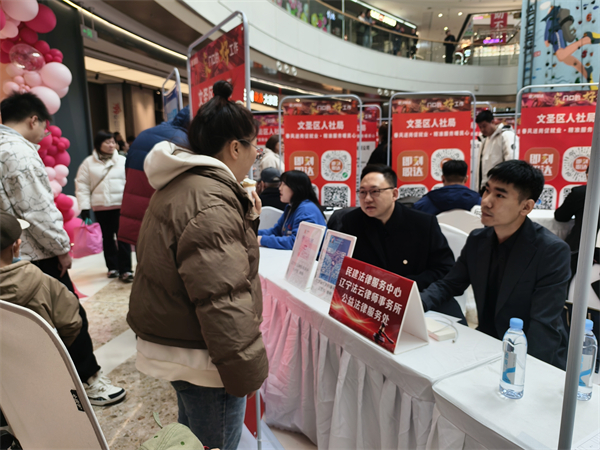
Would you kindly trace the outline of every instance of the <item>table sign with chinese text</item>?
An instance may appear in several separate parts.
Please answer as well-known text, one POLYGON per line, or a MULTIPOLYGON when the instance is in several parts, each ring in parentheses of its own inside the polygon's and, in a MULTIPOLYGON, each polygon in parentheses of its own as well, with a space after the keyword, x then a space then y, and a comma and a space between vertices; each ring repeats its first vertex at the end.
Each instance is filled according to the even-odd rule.
POLYGON ((307 288, 316 258, 319 251, 326 227, 306 222, 302 222, 299 226, 292 252, 292 254, 285 277, 288 282, 302 290, 307 288))
POLYGON ((236 101, 244 101, 245 77, 245 66, 244 55, 244 40, 243 23, 213 41, 193 55, 190 60, 191 79, 190 86, 190 107, 193 114, 205 103, 214 97, 212 89, 215 82, 219 80, 228 80, 233 86, 233 92, 229 100, 236 101))
POLYGON ((423 308, 415 282, 358 260, 346 257, 343 262, 331 303, 329 315, 380 346, 393 353, 400 353, 428 344, 428 337, 423 308))
POLYGON ((285 145, 285 165, 287 170, 302 170, 309 176, 322 206, 341 207, 354 206, 356 202, 357 155, 360 130, 358 130, 358 106, 356 102, 347 102, 331 100, 305 101, 286 104, 282 106, 284 116, 282 137, 285 145))
POLYGON ((311 289, 311 293, 320 298, 329 302, 331 301, 340 271, 345 257, 351 257, 353 252, 357 237, 332 230, 327 230, 326 236, 321 249, 319 261, 311 289))
POLYGON ((518 129, 520 141, 520 158, 542 170, 545 178, 545 187, 536 205, 537 209, 555 209, 560 206, 573 187, 586 183, 586 170, 589 164, 597 97, 597 91, 576 91, 572 92, 547 92, 523 94, 521 120, 518 129))
POLYGON ((471 97, 458 97, 415 99, 398 99, 393 101, 392 130, 392 151, 391 164, 398 176, 401 197, 422 196, 435 187, 442 185, 442 164, 451 159, 465 160, 470 166, 472 139, 472 106, 471 97))

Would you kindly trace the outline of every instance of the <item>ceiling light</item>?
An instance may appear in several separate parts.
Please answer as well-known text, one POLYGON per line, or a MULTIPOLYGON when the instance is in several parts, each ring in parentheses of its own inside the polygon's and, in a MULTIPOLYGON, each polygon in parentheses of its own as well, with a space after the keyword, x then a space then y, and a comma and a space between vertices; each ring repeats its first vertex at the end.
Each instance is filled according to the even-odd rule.
POLYGON ((439 12, 438 17, 442 18, 440 17, 443 17, 443 15, 444 14, 440 13, 439 12))
POLYGON ((447 25, 445 28, 444 26, 444 31, 447 31, 448 29, 447 25))
POLYGON ((463 14, 463 12, 458 12, 458 16, 462 16, 463 14))

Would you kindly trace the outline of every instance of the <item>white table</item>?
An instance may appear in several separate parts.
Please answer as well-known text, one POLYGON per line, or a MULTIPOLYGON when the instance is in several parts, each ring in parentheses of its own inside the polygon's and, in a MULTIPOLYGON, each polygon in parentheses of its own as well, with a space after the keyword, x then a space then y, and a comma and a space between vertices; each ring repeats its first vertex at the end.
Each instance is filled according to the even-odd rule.
POLYGON ((292 252, 261 248, 260 272, 263 289, 263 337, 269 359, 269 376, 261 390, 266 404, 265 420, 270 425, 303 433, 321 449, 335 448, 346 449, 370 448, 375 449, 424 449, 431 430, 434 407, 433 383, 500 358, 501 342, 471 329, 458 325, 460 333, 456 343, 430 341, 429 345, 395 356, 328 316, 329 304, 292 286, 283 279, 292 252))
MULTIPOLYGON (((529 356, 526 365, 526 376, 524 396, 519 400, 510 400, 502 398, 498 393, 500 366, 500 360, 442 380, 434 385, 436 408, 433 428, 427 445, 428 449, 448 448, 457 449, 544 449, 557 448, 564 390, 565 372, 529 356)), ((573 441, 574 445, 591 434, 600 430, 600 387, 594 384, 592 399, 586 402, 578 401, 577 405, 573 441)))

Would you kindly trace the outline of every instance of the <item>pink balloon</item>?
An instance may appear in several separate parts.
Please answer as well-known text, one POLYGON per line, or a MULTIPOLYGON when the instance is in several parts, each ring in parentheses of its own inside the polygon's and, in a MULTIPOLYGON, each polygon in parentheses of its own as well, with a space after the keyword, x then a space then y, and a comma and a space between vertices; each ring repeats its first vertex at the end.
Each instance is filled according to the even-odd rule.
POLYGON ((10 95, 14 92, 19 92, 20 86, 16 83, 12 81, 8 81, 4 83, 3 87, 3 91, 6 95, 10 95))
POLYGON ((21 38, 26 44, 33 45, 38 41, 38 35, 36 32, 25 26, 20 30, 19 35, 21 38))
POLYGON ((24 79, 26 84, 31 87, 39 86, 42 84, 42 80, 40 75, 36 72, 25 72, 23 76, 24 79))
POLYGON ((43 83, 54 90, 63 89, 71 84, 72 80, 72 75, 69 69, 63 64, 56 62, 52 62, 45 65, 40 71, 40 73, 43 83))
POLYGON ((79 208, 78 202, 75 196, 69 195, 67 196, 72 200, 73 204, 72 209, 73 209, 75 213, 75 217, 79 215, 81 210, 79 208))
POLYGON ((54 61, 54 60, 51 54, 47 53, 44 55, 44 59, 46 63, 49 63, 54 61))
POLYGON ((46 172, 48 175, 49 180, 51 181, 55 180, 56 176, 56 172, 54 168, 50 167, 45 167, 46 172))
POLYGON ((62 131, 58 126, 54 125, 50 125, 49 127, 48 125, 48 131, 50 131, 52 135, 52 140, 54 143, 54 137, 60 138, 62 135, 62 131))
POLYGON ((65 87, 67 88, 61 89, 60 89, 54 91, 59 95, 59 98, 63 98, 68 94, 69 88, 70 87, 65 87))
POLYGON ((65 147, 65 149, 68 149, 70 146, 70 142, 66 137, 62 137, 61 136, 60 141, 65 147))
POLYGON ((0 45, 0 49, 5 52, 8 53, 9 53, 14 44, 12 41, 5 39, 1 41, 0 45))
POLYGON ((55 114, 59 110, 61 103, 60 99, 57 94, 53 90, 48 87, 44 86, 38 86, 31 88, 30 92, 37 96, 45 105, 51 115, 55 114))
POLYGON ((17 66, 29 71, 38 71, 45 66, 44 56, 37 50, 33 47, 24 43, 18 43, 12 47, 9 53, 11 61, 17 66))
POLYGON ((8 53, 4 52, 0 52, 0 63, 5 64, 10 64, 11 62, 10 56, 8 53))
POLYGON ((62 192, 62 187, 56 180, 50 181, 50 186, 55 198, 62 192))
POLYGON ((4 26, 0 32, 0 38, 5 39, 13 38, 18 36, 19 31, 18 26, 14 23, 10 21, 6 21, 5 25, 4 26))
POLYGON ((83 221, 80 219, 76 217, 75 217, 70 220, 65 222, 64 224, 64 228, 65 230, 69 236, 71 243, 75 242, 74 241, 74 234, 75 230, 82 226, 83 221))
POLYGON ((0 9, 0 29, 1 31, 4 27, 6 23, 6 17, 2 9, 0 9))
POLYGON ((60 194, 56 199, 55 202, 58 209, 62 211, 72 209, 73 205, 73 202, 72 197, 64 194, 60 194))
POLYGON ((23 75, 24 71, 23 69, 11 63, 6 67, 6 71, 9 76, 12 77, 19 75, 23 75))
POLYGON ((70 210, 62 211, 61 212, 63 216, 63 222, 67 222, 74 218, 75 216, 74 212, 72 209, 68 209, 70 210))
POLYGON ((67 179, 65 178, 57 178, 56 180, 61 186, 62 187, 66 186, 67 182, 67 179))
POLYGON ((49 155, 42 158, 42 159, 46 167, 54 167, 56 164, 55 158, 53 156, 49 156, 49 155))
POLYGON ((71 158, 68 152, 61 152, 63 153, 58 153, 55 158, 55 163, 58 164, 63 164, 61 165, 69 166, 70 162, 71 162, 71 158))
POLYGON ((55 58, 63 58, 63 54, 59 49, 53 48, 55 49, 52 49, 48 52, 55 58))
POLYGON ((56 146, 59 152, 60 151, 65 151, 66 149, 64 142, 59 141, 57 145, 56 146))
POLYGON ((69 173, 69 169, 64 165, 60 164, 58 164, 53 168, 55 169, 57 178, 64 178, 68 177, 69 173))
POLYGON ((50 47, 48 43, 47 42, 42 40, 39 40, 32 46, 44 55, 50 51, 50 47))
POLYGON ((39 157, 43 160, 45 156, 46 158, 47 152, 47 150, 45 149, 41 149, 41 147, 38 151, 39 157))
POLYGON ((52 144, 56 146, 59 142, 59 137, 54 135, 52 137, 52 144))
POLYGON ((58 152, 58 148, 54 145, 52 145, 47 148, 47 154, 54 157, 55 156, 56 156, 58 152))
POLYGON ((41 149, 47 150, 50 145, 52 145, 52 136, 50 135, 46 136, 37 144, 39 145, 41 149))
POLYGON ((13 78, 13 82, 14 82, 19 85, 21 85, 25 84, 24 77, 21 76, 17 76, 13 78))
POLYGON ((53 11, 47 6, 40 4, 38 14, 31 20, 27 21, 27 26, 33 30, 39 33, 47 33, 51 31, 55 28, 57 21, 56 17, 53 11))

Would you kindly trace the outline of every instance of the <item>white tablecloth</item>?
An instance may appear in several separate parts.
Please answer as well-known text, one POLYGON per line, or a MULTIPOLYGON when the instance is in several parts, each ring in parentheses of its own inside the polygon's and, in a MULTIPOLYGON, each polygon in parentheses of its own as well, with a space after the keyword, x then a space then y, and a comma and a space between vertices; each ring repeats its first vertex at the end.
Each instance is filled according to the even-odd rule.
POLYGON ((283 279, 291 252, 261 248, 260 274, 262 279, 264 311, 263 336, 269 359, 269 376, 261 390, 266 404, 265 420, 270 425, 303 433, 321 449, 356 449, 360 448, 379 449, 424 449, 431 429, 434 407, 433 384, 437 381, 500 358, 501 342, 471 329, 458 325, 460 334, 456 343, 430 341, 429 345, 398 355, 393 355, 328 316, 329 304, 292 286, 283 279))
MULTIPOLYGON (((524 396, 518 400, 509 400, 501 397, 498 392, 500 365, 500 360, 442 380, 434 385, 436 408, 433 428, 427 445, 428 449, 450 448, 455 449, 544 449, 557 448, 564 390, 565 372, 536 359, 528 356, 526 367, 526 376, 524 396)), ((595 384, 591 401, 577 401, 573 445, 600 429, 600 388, 595 384)))

